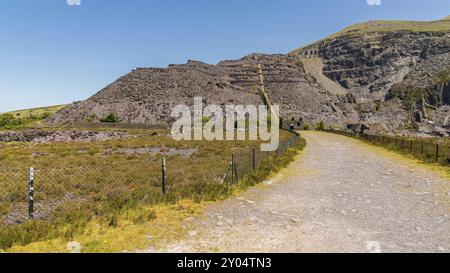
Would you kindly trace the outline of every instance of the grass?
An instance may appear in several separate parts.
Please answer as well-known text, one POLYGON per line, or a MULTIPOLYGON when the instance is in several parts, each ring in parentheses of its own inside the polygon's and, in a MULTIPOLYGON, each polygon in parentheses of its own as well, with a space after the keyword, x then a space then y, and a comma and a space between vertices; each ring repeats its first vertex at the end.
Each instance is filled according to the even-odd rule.
MULTIPOLYGON (((123 225, 140 226, 159 218, 157 208, 170 207, 184 200, 200 203, 219 200, 231 194, 234 188, 220 182, 229 165, 231 154, 247 153, 258 143, 250 142, 177 142, 171 139, 167 131, 161 130, 138 130, 129 132, 137 135, 129 138, 92 143, 56 143, 50 144, 12 143, 0 144, 0 217, 4 222, 7 216, 26 216, 27 184, 26 169, 31 166, 35 167, 35 197, 36 217, 44 219, 15 225, 4 225, 0 227, 0 248, 6 249, 23 246, 36 242, 43 244, 54 241, 65 242, 81 237, 98 227, 98 232, 109 229, 113 233, 123 225), (163 155, 138 154, 134 153, 128 154, 122 151, 159 147, 166 151, 168 147, 175 149, 192 149, 197 152, 189 158, 178 155, 167 156, 167 180, 168 194, 161 195, 161 160, 163 155)), ((245 178, 242 183, 250 185, 254 184, 287 162, 291 152, 287 151, 277 163, 269 161, 263 165, 265 169, 259 171, 250 178, 245 178)), ((291 133, 282 131, 281 140, 293 137, 291 133)))
MULTIPOLYGON (((175 204, 166 205, 162 204, 134 209, 121 214, 117 218, 117 224, 113 227, 106 225, 100 221, 94 220, 88 223, 84 229, 72 239, 82 245, 82 252, 89 253, 115 253, 140 250, 138 249, 158 248, 162 247, 168 240, 175 240, 181 238, 188 233, 182 226, 182 222, 188 217, 198 216, 209 202, 195 202, 191 200, 183 200, 175 204), (145 219, 145 212, 153 216, 149 219, 145 219)), ((24 246, 16 245, 6 251, 8 252, 17 253, 41 253, 53 252, 61 253, 68 252, 67 247, 68 240, 62 238, 54 238, 54 239, 36 242, 24 246)))
MULTIPOLYGON (((321 40, 319 42, 329 41, 338 38, 351 36, 349 37, 361 36, 366 34, 375 33, 380 33, 400 31, 421 32, 450 32, 449 16, 441 20, 431 21, 399 21, 377 20, 353 25, 344 29, 321 40)), ((297 49, 292 52, 293 53, 297 52, 309 47, 310 45, 297 49)))
MULTIPOLYGON (((121 252, 135 251, 141 249, 152 249, 157 250, 178 239, 188 235, 188 230, 182 225, 186 218, 199 216, 212 201, 201 201, 190 199, 185 199, 173 204, 160 204, 132 209, 119 214, 116 219, 118 223, 114 226, 106 225, 103 221, 94 220, 88 223, 81 233, 71 239, 78 242, 82 245, 82 252, 90 253, 121 252), (145 217, 150 214, 150 219, 145 217)), ((269 178, 293 161, 298 152, 304 148, 306 142, 302 140, 299 144, 280 155, 266 159, 254 173, 245 177, 239 182, 238 186, 224 192, 215 200, 223 200, 231 195, 236 194, 269 178)), ((34 252, 67 252, 67 246, 68 240, 63 238, 56 238, 49 240, 35 242, 24 246, 16 245, 6 251, 8 252, 34 252)))
POLYGON ((422 161, 431 164, 438 164, 442 166, 449 167, 450 163, 450 138, 430 138, 408 137, 391 136, 375 135, 367 136, 364 138, 360 137, 356 137, 356 134, 339 132, 340 131, 334 131, 334 133, 343 134, 343 135, 353 137, 387 149, 422 161), (439 156, 436 158, 437 151, 439 156), (439 149, 436 148, 438 144, 439 149))
POLYGON ((404 108, 408 110, 412 110, 415 106, 418 103, 422 101, 424 96, 426 93, 426 91, 420 88, 417 88, 406 86, 399 84, 394 84, 388 92, 387 96, 387 100, 391 100, 395 98, 399 98, 401 101, 404 108))
POLYGON ((20 130, 31 127, 39 127, 43 125, 42 123, 45 119, 67 106, 68 105, 59 105, 55 106, 36 108, 31 109, 19 110, 0 114, 0 130, 20 130))
POLYGON ((450 31, 450 26, 447 20, 427 21, 395 21, 377 20, 358 24, 351 26, 335 34, 328 37, 327 39, 332 39, 336 38, 340 36, 353 35, 360 35, 368 33, 379 32, 407 31, 420 32, 445 32, 450 31))
POLYGON ((15 116, 24 118, 35 115, 35 116, 39 116, 45 113, 48 113, 53 114, 62 109, 66 107, 68 105, 64 104, 66 105, 60 105, 44 107, 34 108, 29 109, 19 110, 8 112, 6 112, 15 116))
POLYGON ((447 68, 440 72, 436 75, 435 74, 434 81, 438 84, 442 84, 446 83, 450 81, 450 68, 447 68))

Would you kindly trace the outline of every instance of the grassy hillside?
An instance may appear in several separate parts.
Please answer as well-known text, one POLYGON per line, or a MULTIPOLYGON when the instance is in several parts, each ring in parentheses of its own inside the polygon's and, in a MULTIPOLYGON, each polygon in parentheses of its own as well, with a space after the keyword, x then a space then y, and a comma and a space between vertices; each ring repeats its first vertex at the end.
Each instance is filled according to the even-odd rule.
POLYGON ((30 126, 37 126, 42 125, 42 121, 55 113, 68 105, 57 105, 55 106, 43 107, 13 111, 5 113, 0 114, 0 130, 17 130, 26 128, 30 126))
POLYGON ((450 18, 450 16, 441 20, 433 21, 386 21, 382 20, 372 21, 351 26, 331 36, 327 37, 327 39, 332 39, 340 36, 351 35, 360 35, 372 32, 382 32, 403 31, 426 32, 443 32, 450 31, 450 25, 448 21, 450 18))
POLYGON ((27 118, 31 116, 41 116, 44 114, 53 114, 67 106, 66 104, 64 105, 59 105, 44 107, 19 110, 8 112, 5 114, 11 114, 16 117, 27 118))
MULTIPOLYGON (((432 21, 398 21, 394 20, 390 21, 386 20, 376 20, 358 24, 353 25, 344 29, 319 41, 325 41, 335 39, 339 37, 346 36, 359 36, 370 33, 382 32, 403 31, 426 32, 450 32, 450 16, 449 16, 440 20, 432 21)), ((307 46, 297 49, 292 52, 295 52, 307 48, 312 45, 307 45, 307 46)))

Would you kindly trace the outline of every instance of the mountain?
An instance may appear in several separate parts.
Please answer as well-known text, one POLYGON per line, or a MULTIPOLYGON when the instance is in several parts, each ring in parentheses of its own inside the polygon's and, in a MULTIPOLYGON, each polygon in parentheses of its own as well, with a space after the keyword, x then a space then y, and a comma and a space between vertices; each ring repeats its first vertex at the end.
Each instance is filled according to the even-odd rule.
POLYGON ((238 60, 223 61, 215 65, 192 61, 182 65, 172 65, 167 68, 139 68, 122 77, 87 100, 70 105, 48 119, 48 124, 59 125, 76 121, 96 121, 112 112, 116 113, 123 123, 151 123, 170 122, 170 111, 175 104, 191 105, 195 96, 202 96, 207 104, 262 104, 264 100, 261 95, 260 74, 263 74, 264 87, 271 102, 280 105, 283 118, 313 125, 321 120, 330 126, 346 127, 351 124, 363 123, 376 132, 411 132, 442 135, 450 135, 450 25, 447 19, 425 22, 389 21, 373 21, 352 26, 313 44, 282 55, 253 54, 238 60))

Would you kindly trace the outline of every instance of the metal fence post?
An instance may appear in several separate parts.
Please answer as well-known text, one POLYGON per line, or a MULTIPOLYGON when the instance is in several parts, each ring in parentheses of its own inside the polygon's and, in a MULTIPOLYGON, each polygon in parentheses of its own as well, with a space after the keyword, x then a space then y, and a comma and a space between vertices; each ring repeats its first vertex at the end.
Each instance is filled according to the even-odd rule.
POLYGON ((436 162, 439 161, 439 144, 436 144, 436 162))
POLYGON ((232 184, 235 184, 235 157, 233 153, 232 156, 231 166, 232 176, 232 184))
POLYGON ((28 203, 28 215, 30 220, 32 220, 34 217, 34 168, 32 167, 30 168, 29 169, 29 184, 28 203))
POLYGON ((256 170, 256 150, 257 149, 253 148, 253 154, 252 158, 253 162, 253 170, 256 170))
POLYGON ((233 164, 234 170, 235 184, 238 184, 238 175, 237 164, 234 158, 234 154, 233 157, 233 162, 234 162, 233 164))
POLYGON ((162 193, 165 194, 166 194, 166 160, 164 157, 162 160, 162 193))

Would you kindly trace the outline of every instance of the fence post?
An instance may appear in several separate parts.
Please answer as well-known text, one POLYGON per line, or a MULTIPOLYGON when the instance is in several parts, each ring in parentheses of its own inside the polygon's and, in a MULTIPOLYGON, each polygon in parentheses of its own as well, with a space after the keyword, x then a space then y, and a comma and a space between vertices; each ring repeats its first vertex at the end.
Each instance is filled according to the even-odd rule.
POLYGON ((166 160, 164 157, 162 160, 162 193, 165 194, 166 194, 166 160))
POLYGON ((28 215, 30 220, 32 220, 34 217, 34 168, 32 167, 30 168, 29 169, 29 185, 28 204, 28 215))
POLYGON ((232 156, 231 166, 232 176, 232 184, 235 184, 235 157, 233 153, 232 156))
POLYGON ((232 183, 237 184, 238 182, 237 166, 235 159, 235 155, 233 153, 232 157, 233 167, 232 173, 233 171, 234 182, 232 183))
POLYGON ((424 150, 424 141, 421 141, 421 153, 423 156, 424 150))
POLYGON ((253 170, 256 170, 256 150, 257 149, 253 148, 253 154, 252 158, 253 162, 253 170))
POLYGON ((439 144, 436 144, 436 162, 439 161, 439 144))
POLYGON ((410 153, 414 152, 413 151, 413 142, 411 139, 410 144, 410 153))

